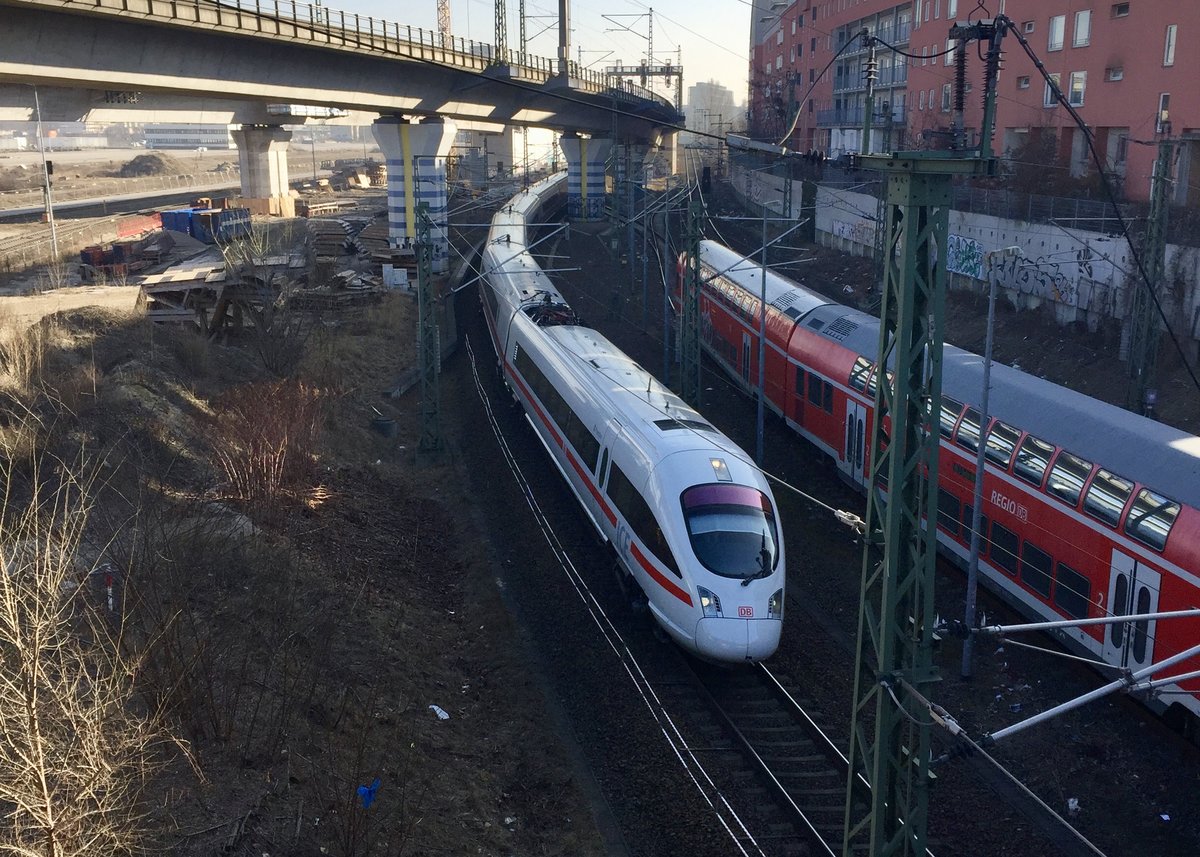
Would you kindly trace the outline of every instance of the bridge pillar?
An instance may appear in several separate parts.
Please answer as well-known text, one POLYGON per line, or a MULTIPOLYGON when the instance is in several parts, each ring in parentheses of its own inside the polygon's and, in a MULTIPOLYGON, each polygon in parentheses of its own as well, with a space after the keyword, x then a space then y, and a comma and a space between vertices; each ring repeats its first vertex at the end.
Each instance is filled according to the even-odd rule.
POLYGON ((605 171, 607 159, 612 146, 612 140, 600 138, 582 138, 574 133, 568 133, 559 140, 567 160, 568 174, 568 217, 577 220, 597 220, 602 218, 605 192, 605 171))
POLYGON ((432 274, 448 273, 450 267, 448 235, 448 196, 446 174, 446 161, 457 131, 456 125, 429 117, 419 124, 407 122, 398 117, 386 116, 373 122, 373 132, 386 160, 388 172, 388 198, 389 242, 394 249, 414 247, 418 230, 417 204, 427 202, 430 221, 430 239, 433 245, 432 274))
POLYGON ((294 216, 294 204, 290 195, 287 155, 287 147, 293 133, 278 126, 243 125, 241 129, 232 132, 238 149, 241 175, 241 191, 244 202, 255 214, 271 214, 283 216, 294 216))

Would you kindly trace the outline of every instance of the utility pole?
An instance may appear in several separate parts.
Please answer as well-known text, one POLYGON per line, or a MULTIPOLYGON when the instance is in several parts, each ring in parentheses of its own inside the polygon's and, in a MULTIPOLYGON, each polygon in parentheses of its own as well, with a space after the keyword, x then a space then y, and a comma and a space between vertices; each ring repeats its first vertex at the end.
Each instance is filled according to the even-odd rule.
POLYGON ((43 169, 45 203, 47 220, 51 231, 51 244, 54 264, 59 261, 59 251, 56 226, 54 217, 51 184, 52 166, 46 157, 45 148, 45 137, 43 131, 38 90, 36 86, 32 86, 34 95, 36 124, 38 139, 38 146, 41 157, 43 169))
POLYGON ((876 41, 864 27, 860 34, 867 51, 865 66, 865 81, 866 91, 865 95, 864 118, 860 147, 861 154, 865 155, 871 153, 871 140, 873 127, 874 91, 878 68, 878 61, 876 55, 876 41))
MULTIPOLYGON (((932 662, 934 569, 936 557, 937 483, 948 221, 953 175, 994 175, 995 163, 984 144, 979 151, 915 152, 860 156, 862 165, 885 174, 884 263, 876 389, 870 441, 870 459, 856 665, 842 849, 843 855, 924 855, 929 795, 930 727, 926 719, 909 717, 903 703, 911 690, 928 696, 928 685, 938 679, 932 662)), ((988 40, 989 50, 998 52, 1000 36, 1011 23, 1004 17, 951 28, 952 38, 988 40)), ((989 62, 983 91, 991 97, 996 86, 995 64, 989 62)), ((983 127, 980 140, 990 140, 991 126, 983 127)))
POLYGON ((1133 412, 1151 415, 1157 398, 1154 387, 1159 339, 1159 326, 1153 293, 1162 294, 1161 284, 1165 274, 1165 245, 1169 208, 1167 201, 1171 178, 1171 167, 1176 146, 1172 140, 1163 138, 1158 142, 1158 153, 1153 170, 1150 205, 1145 243, 1142 254, 1146 269, 1146 283, 1135 284, 1131 299, 1131 329, 1128 364, 1129 378, 1126 407, 1133 412))
POLYGON ((768 245, 767 228, 767 208, 765 203, 762 207, 762 232, 760 289, 758 361, 756 424, 756 451, 755 463, 761 468, 764 462, 764 427, 765 415, 764 410, 765 388, 765 342, 766 306, 767 249, 768 245))
POLYGON ((437 18, 439 37, 442 48, 447 49, 451 47, 452 43, 451 15, 450 0, 437 0, 437 18))
POLYGON ((700 237, 700 210, 698 201, 693 201, 688 204, 686 249, 688 261, 682 284, 682 308, 679 333, 680 351, 680 396, 698 410, 701 404, 701 385, 700 381, 701 349, 699 334, 699 307, 700 273, 699 251, 700 237))
POLYGON ((506 0, 494 0, 495 6, 495 28, 496 56, 493 64, 504 65, 509 64, 507 34, 507 11, 506 0))
POLYGON ((422 202, 417 205, 417 229, 415 249, 417 259, 419 364, 421 383, 421 424, 419 446, 420 452, 437 452, 441 450, 439 377, 440 373, 440 338, 437 291, 432 272, 432 246, 428 203, 422 202))
POLYGON ((648 304, 648 248, 649 225, 648 218, 648 196, 646 186, 646 179, 648 168, 644 162, 641 171, 641 182, 642 198, 641 217, 640 221, 643 241, 642 242, 642 327, 646 331, 649 327, 648 304))

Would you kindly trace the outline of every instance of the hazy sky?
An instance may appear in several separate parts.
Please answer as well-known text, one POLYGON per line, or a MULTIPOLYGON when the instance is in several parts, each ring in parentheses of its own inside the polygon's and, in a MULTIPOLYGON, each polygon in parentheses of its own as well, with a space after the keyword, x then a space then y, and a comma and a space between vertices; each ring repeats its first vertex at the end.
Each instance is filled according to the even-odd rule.
MULTIPOLYGON (((739 104, 745 101, 751 7, 748 0, 659 0, 650 3, 639 0, 574 0, 571 6, 572 30, 572 59, 579 60, 578 48, 583 48, 582 63, 597 69, 618 62, 636 64, 646 53, 649 11, 653 9, 654 58, 660 63, 675 62, 675 48, 682 48, 685 100, 687 87, 700 81, 715 80, 732 90, 739 104), (618 31, 621 26, 629 27, 634 33, 618 31), (614 16, 617 21, 606 21, 603 15, 614 16)), ((406 0, 400 4, 386 0, 326 0, 325 6, 435 30, 436 26, 436 0, 406 0)), ((557 0, 526 0, 526 27, 530 53, 553 58, 557 51, 557 0)), ((489 43, 494 41, 494 4, 488 0, 451 0, 453 35, 489 43)), ((519 47, 518 0, 507 0, 509 47, 519 47)))

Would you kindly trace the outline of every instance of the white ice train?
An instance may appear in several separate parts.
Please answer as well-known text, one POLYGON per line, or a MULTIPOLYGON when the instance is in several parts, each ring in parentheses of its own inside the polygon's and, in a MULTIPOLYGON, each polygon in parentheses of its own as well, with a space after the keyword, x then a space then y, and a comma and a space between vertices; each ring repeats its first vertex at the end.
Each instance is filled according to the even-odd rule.
POLYGON ((531 186, 495 215, 482 256, 482 303, 504 381, 603 541, 613 547, 621 573, 637 583, 656 621, 680 646, 707 660, 738 663, 766 658, 776 650, 781 635, 785 573, 783 538, 769 486, 743 450, 599 333, 584 326, 527 250, 527 224, 564 191, 565 178, 560 174, 531 186))

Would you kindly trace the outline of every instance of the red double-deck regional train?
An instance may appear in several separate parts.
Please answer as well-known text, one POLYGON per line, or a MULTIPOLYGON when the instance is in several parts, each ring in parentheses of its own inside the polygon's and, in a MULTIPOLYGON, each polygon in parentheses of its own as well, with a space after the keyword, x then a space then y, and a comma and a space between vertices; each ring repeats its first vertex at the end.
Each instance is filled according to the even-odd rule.
MULTIPOLYGON (((945 346, 938 495, 938 540, 944 553, 964 565, 968 555, 977 451, 982 436, 986 455, 981 533, 981 573, 988 586, 1028 616, 1048 620, 1137 614, 1200 607, 1200 438, 1003 365, 992 365, 988 422, 980 427, 983 358, 949 345, 945 346)), ((765 401, 787 424, 836 462, 843 477, 862 489, 870 473, 869 444, 877 379, 879 319, 834 302, 768 270, 765 279, 766 315, 765 401)), ((751 396, 757 391, 759 315, 764 284, 761 266, 718 243, 704 240, 700 246, 702 344, 711 357, 751 396)), ((1136 671, 1200 643, 1200 620, 1189 618, 1089 626, 1060 632, 1068 647, 1116 667, 1136 671)), ((1194 727, 1200 714, 1200 680, 1190 679, 1161 687, 1146 696, 1147 704, 1194 727)), ((1200 657, 1174 666, 1168 676, 1200 670, 1200 657)), ((689 260, 681 255, 679 275, 689 260)))

